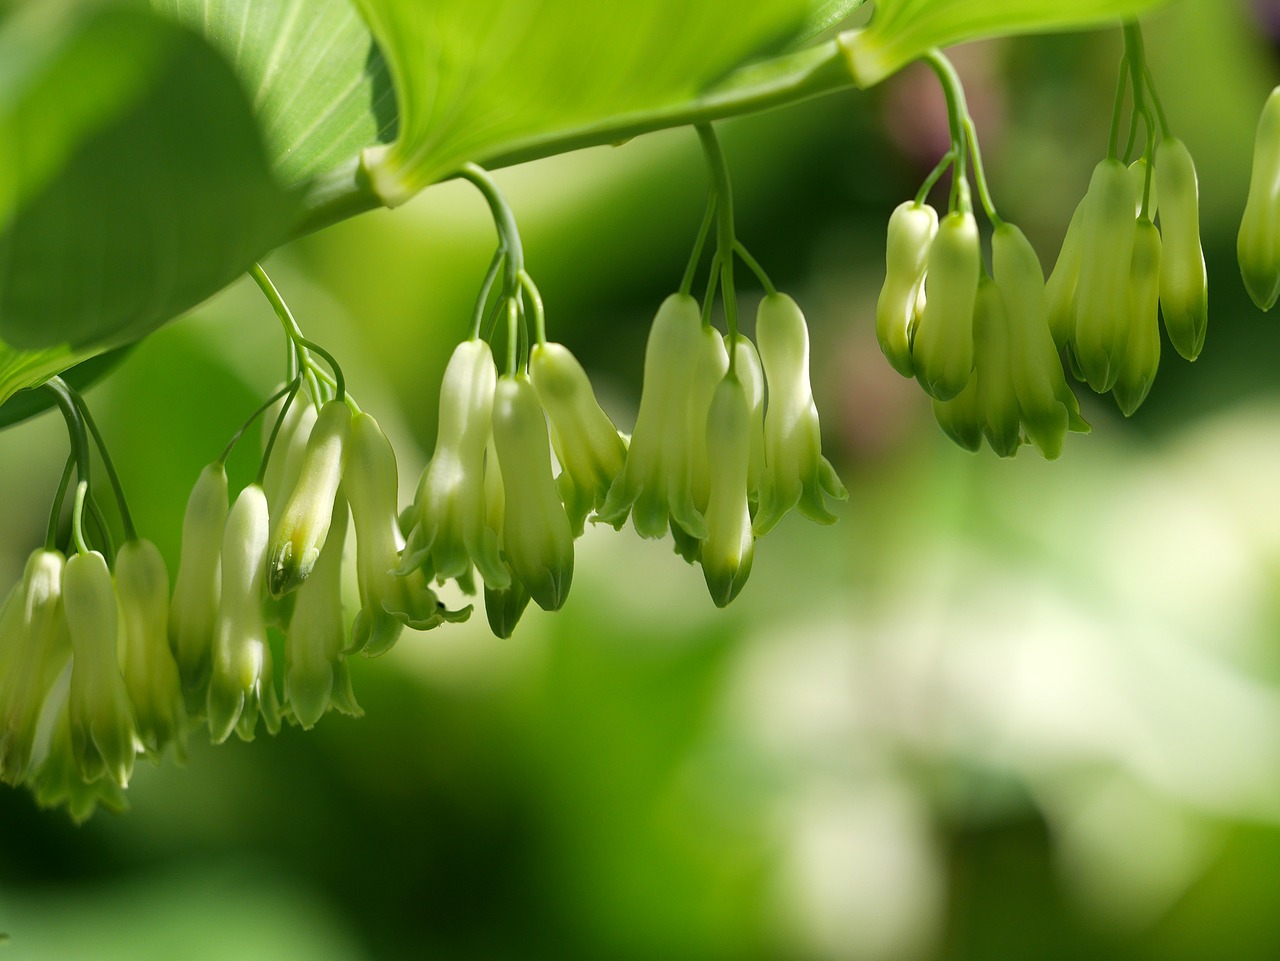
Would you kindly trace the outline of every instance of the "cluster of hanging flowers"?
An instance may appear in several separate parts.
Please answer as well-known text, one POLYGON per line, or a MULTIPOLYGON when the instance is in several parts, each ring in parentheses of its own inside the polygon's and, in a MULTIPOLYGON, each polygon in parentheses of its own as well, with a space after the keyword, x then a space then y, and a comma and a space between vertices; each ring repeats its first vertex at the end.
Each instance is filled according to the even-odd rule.
POLYGON ((916 377, 933 400, 934 415, 946 433, 963 448, 976 451, 984 438, 999 456, 1010 456, 1029 440, 1050 460, 1060 455, 1066 432, 1089 430, 1064 374, 1062 356, 1073 375, 1099 393, 1111 392, 1126 417, 1138 409, 1148 394, 1160 363, 1160 316, 1170 341, 1183 358, 1195 360, 1203 347, 1207 323, 1207 281, 1199 234, 1198 186, 1194 166, 1186 147, 1171 135, 1145 63, 1140 32, 1133 25, 1125 29, 1126 43, 1108 157, 1097 165, 1088 191, 1071 220, 1056 266, 1047 282, 1033 248, 1018 228, 999 219, 990 201, 974 131, 958 79, 947 60, 936 52, 927 58, 945 87, 952 120, 952 148, 913 201, 901 205, 890 218, 886 278, 877 307, 876 334, 890 364, 903 375, 916 377), (992 222, 990 271, 984 267, 979 231, 971 206, 966 164, 971 155, 983 208, 992 222), (941 220, 924 199, 943 172, 954 165, 950 210, 941 220), (1129 142, 1122 152, 1119 143, 1126 91, 1133 90, 1129 142), (1137 152, 1140 132, 1145 133, 1145 147, 1137 152), (1120 158, 1142 154, 1130 164, 1120 158))
POLYGON ((808 328, 796 302, 776 290, 733 236, 727 173, 713 133, 702 129, 717 184, 683 289, 662 303, 649 336, 638 417, 632 437, 623 436, 597 402, 587 374, 566 346, 547 340, 542 300, 525 267, 513 215, 487 173, 469 164, 460 174, 481 189, 495 216, 500 242, 476 305, 469 336, 455 348, 442 379, 436 447, 409 507, 399 510, 397 457, 377 421, 354 401, 333 355, 305 338, 274 285, 256 264, 250 271, 281 321, 290 344, 288 382, 259 408, 195 482, 184 517, 180 560, 172 591, 160 551, 137 535, 105 447, 81 397, 59 380, 50 385, 65 413, 74 447, 55 506, 47 545, 30 557, 25 576, 0 609, 0 779, 32 787, 40 804, 65 806, 79 820, 101 805, 120 808, 137 754, 184 757, 187 734, 202 725, 214 743, 277 733, 285 722, 309 729, 329 710, 359 716, 347 659, 386 653, 407 629, 420 632, 469 618, 472 606, 449 610, 436 592, 447 581, 473 596, 480 585, 491 631, 508 638, 531 601, 549 612, 565 605, 574 575, 574 543, 591 520, 621 528, 629 517, 642 537, 672 536, 679 555, 701 565, 712 601, 722 607, 737 597, 750 573, 755 541, 793 508, 824 524, 835 520, 824 498, 848 496, 821 451, 819 421, 810 385, 808 328), (735 257, 747 260, 766 286, 755 326, 759 349, 737 330, 732 270, 735 257), (116 551, 89 482, 89 434, 107 466, 127 537, 116 551), (225 461, 258 417, 262 422, 262 461, 257 477, 232 496, 225 461), (705 303, 688 294, 714 214, 721 225, 705 303), (68 556, 57 548, 59 520, 73 472, 78 472, 68 556), (343 610, 344 561, 354 555, 359 608, 343 610), (711 325, 711 302, 722 283, 728 334, 711 325))

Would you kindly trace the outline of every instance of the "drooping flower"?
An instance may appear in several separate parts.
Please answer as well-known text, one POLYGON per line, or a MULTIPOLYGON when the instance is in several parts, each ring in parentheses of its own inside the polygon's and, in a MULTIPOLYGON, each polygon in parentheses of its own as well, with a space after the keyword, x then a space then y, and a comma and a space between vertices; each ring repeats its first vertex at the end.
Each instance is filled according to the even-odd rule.
MULTIPOLYGON (((299 392, 285 412, 266 469, 262 486, 267 497, 273 537, 284 514, 286 505, 298 482, 306 456, 308 440, 314 430, 318 417, 316 405, 299 392)), ((264 453, 280 411, 274 406, 264 415, 262 444, 264 453)))
POLYGON ((279 597, 295 589, 309 576, 318 558, 330 525, 334 499, 343 475, 344 456, 351 420, 351 410, 344 401, 332 400, 324 405, 310 434, 297 483, 287 503, 272 541, 268 558, 267 583, 271 595, 279 597))
POLYGON ((344 546, 348 525, 348 511, 345 499, 340 491, 334 507, 329 534, 312 574, 296 592, 296 602, 285 637, 285 668, 284 683, 285 701, 295 721, 305 729, 310 729, 328 709, 333 708, 345 714, 359 716, 363 713, 356 702, 344 653, 347 643, 347 631, 341 603, 341 574, 344 546))
POLYGON ((586 372, 566 347, 557 343, 536 344, 530 352, 529 377, 546 412, 551 429, 551 443, 562 469, 557 485, 576 537, 582 535, 587 515, 601 507, 614 480, 622 469, 626 456, 626 443, 597 402, 586 372))
POLYGON ((756 346, 748 337, 740 333, 732 343, 726 334, 726 348, 732 352, 735 373, 746 394, 749 411, 749 426, 750 450, 748 474, 748 496, 754 510, 758 503, 765 467, 764 416, 766 395, 764 372, 756 346))
POLYGON ((207 714, 211 738, 216 744, 225 741, 234 730, 244 741, 253 740, 260 714, 268 733, 276 734, 280 726, 280 708, 274 685, 272 658, 263 617, 263 590, 269 535, 269 519, 265 492, 255 483, 239 493, 226 521, 221 557, 222 589, 216 620, 211 674, 207 700, 207 714))
POLYGON ((415 630, 429 630, 447 621, 463 621, 470 615, 470 606, 458 612, 447 611, 430 588, 427 576, 418 568, 403 576, 396 573, 403 544, 397 518, 397 469, 393 448, 372 415, 361 413, 352 418, 345 489, 351 508, 357 539, 358 580, 362 607, 354 622, 350 650, 376 657, 393 647, 405 625, 415 630))
POLYGON ((504 376, 498 379, 493 410, 493 438, 502 477, 505 502, 502 544, 504 558, 534 600, 543 610, 558 610, 567 599, 573 574, 574 558, 572 530, 552 477, 547 425, 534 388, 524 376, 504 376))
POLYGON ((153 542, 134 538, 125 543, 116 554, 115 582, 120 608, 120 622, 123 633, 123 674, 126 690, 133 705, 139 740, 152 758, 158 759, 168 745, 173 744, 179 758, 184 756, 186 713, 178 668, 167 642, 169 615, 169 581, 163 559, 153 542))
MULTIPOLYGON (((483 597, 487 620, 493 635, 504 639, 510 637, 531 600, 530 593, 504 560, 509 576, 508 586, 500 589, 484 584, 483 597)), ((484 480, 484 490, 486 513, 486 523, 491 530, 499 533, 504 529, 505 513, 505 495, 496 451, 491 437, 485 453, 484 480)))
POLYGON ((91 816, 99 805, 118 814, 128 809, 128 803, 124 790, 112 779, 103 777, 91 782, 84 779, 73 746, 69 690, 70 664, 58 679, 49 699, 57 706, 54 712, 47 749, 30 776, 28 782, 39 805, 45 808, 65 807, 73 821, 81 824, 91 816))
POLYGON ((1146 398, 1158 371, 1160 356, 1159 307, 1162 249, 1161 233, 1149 219, 1140 219, 1137 224, 1131 269, 1129 293, 1130 303, 1129 338, 1119 374, 1112 393, 1125 416, 1131 416, 1146 398))
POLYGON ((1160 200, 1159 218, 1163 244, 1160 262, 1160 305, 1170 342, 1185 359, 1194 361, 1202 350, 1207 328, 1208 304, 1206 268, 1200 240, 1198 182, 1193 161, 1185 145, 1175 138, 1164 138, 1157 147, 1155 157, 1155 178, 1160 200))
POLYGON ((738 595, 747 580, 752 566, 754 541, 748 495, 751 440, 751 410, 743 384, 732 373, 722 379, 710 404, 706 430, 711 480, 706 516, 708 532, 700 553, 700 561, 710 595, 717 607, 725 607, 738 595))
POLYGON ((876 332, 880 347, 893 368, 906 377, 914 377, 916 372, 912 354, 919 296, 925 281, 929 250, 938 230, 937 212, 928 204, 918 204, 913 200, 901 204, 890 217, 886 247, 886 278, 877 302, 876 317, 876 332))
POLYGON ((67 562, 63 576, 63 602, 73 653, 69 698, 72 749, 83 779, 91 782, 105 776, 121 787, 127 787, 136 755, 136 729, 133 710, 118 663, 119 608, 111 573, 103 555, 95 551, 74 554, 67 562))
POLYGON ((438 431, 434 455, 421 477, 411 514, 413 521, 400 569, 403 574, 419 567, 428 577, 465 579, 475 565, 487 585, 504 588, 508 576, 499 555, 496 535, 486 526, 482 476, 485 447, 491 432, 493 400, 497 374, 490 347, 480 338, 460 343, 451 356, 441 384, 438 431))
POLYGON ((185 512, 180 560, 169 615, 169 640, 177 660, 190 715, 202 715, 204 711, 214 633, 221 591, 221 550, 228 509, 228 486, 224 465, 219 462, 204 467, 191 493, 185 512))
POLYGON ((1272 91, 1265 104, 1257 127, 1248 195, 1237 240, 1238 261, 1245 286, 1253 302, 1264 311, 1271 309, 1280 297, 1280 86, 1272 91))
POLYGON ((1136 228, 1136 208, 1138 199, 1133 180, 1122 161, 1109 157, 1095 167, 1085 202, 1081 239, 1081 260, 1076 296, 1075 324, 1071 342, 1072 355, 1089 386, 1100 394, 1111 390, 1119 375, 1128 339, 1129 300, 1128 287, 1136 228))
POLYGON ((1060 455, 1067 430, 1080 432, 1089 430, 1088 424, 1080 417, 1078 403, 1066 382, 1060 359, 1049 326, 1046 286, 1038 257, 1023 232, 1012 224, 1004 223, 995 228, 992 239, 993 280, 1002 297, 1008 333, 1010 374, 1024 432, 1048 460, 1060 455))
MULTIPOLYGON (((970 211, 955 210, 941 221, 928 253, 925 303, 912 338, 912 365, 919 382, 932 397, 945 401, 959 394, 968 382, 973 366, 973 313, 981 267, 981 254, 976 220, 970 211)), ((763 358, 765 344, 758 334, 763 358)))
POLYGON ((824 495, 843 500, 848 494, 829 462, 821 453, 821 431, 809 376, 809 337, 804 317, 795 301, 783 294, 766 295, 758 308, 756 324, 757 343, 769 393, 764 422, 765 464, 759 508, 754 521, 755 536, 762 536, 793 508, 818 523, 832 523, 837 519, 826 507, 824 495))
POLYGON ((70 644, 62 602, 62 581, 65 559, 60 552, 39 550, 29 557, 22 581, 13 588, 0 611, 0 780, 16 785, 22 781, 28 771, 41 710, 58 674, 66 664, 70 651, 70 644))
POLYGON ((694 504, 688 437, 689 400, 698 363, 703 327, 698 302, 688 295, 673 294, 661 304, 650 330, 645 355, 642 393, 636 421, 623 466, 598 513, 600 520, 620 529, 630 513, 635 529, 643 538, 663 537, 672 521, 697 540, 705 536, 705 520, 694 504))

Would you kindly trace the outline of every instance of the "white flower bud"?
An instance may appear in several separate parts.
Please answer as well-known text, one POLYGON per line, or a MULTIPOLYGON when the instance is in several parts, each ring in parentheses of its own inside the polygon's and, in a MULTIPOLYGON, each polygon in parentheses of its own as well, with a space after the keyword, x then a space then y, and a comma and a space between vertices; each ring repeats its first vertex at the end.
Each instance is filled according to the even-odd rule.
POLYGON ((134 539, 124 544, 117 553, 115 581, 119 602, 124 645, 123 675, 127 692, 134 707, 138 736, 146 751, 156 759, 172 743, 181 759, 184 755, 186 714, 178 668, 167 642, 167 627, 169 620, 169 583, 164 561, 155 545, 149 541, 134 539))
POLYGON ((169 617, 169 640, 177 660, 190 713, 202 713, 208 680, 215 622, 217 615, 221 590, 221 548, 228 507, 228 487, 224 466, 219 462, 205 467, 194 486, 186 507, 180 559, 169 617))
POLYGON ((567 598, 572 578, 574 559, 572 530, 552 478, 547 428, 543 411, 533 388, 525 378, 503 376, 497 383, 493 415, 493 437, 502 476, 505 501, 502 549, 507 561, 536 603, 545 610, 558 610, 567 598))
POLYGON ((298 481, 281 517, 279 527, 272 540, 267 572, 268 588, 273 596, 279 597, 299 586, 309 575, 316 562, 328 531, 335 496, 343 475, 344 451, 350 427, 351 411, 344 401, 333 400, 325 404, 309 437, 298 481))
POLYGON ((119 607, 110 571, 102 555, 95 551, 75 555, 67 561, 63 577, 64 607, 73 653, 69 700, 72 749, 84 780, 90 782, 105 776, 121 787, 126 787, 132 772, 136 753, 135 725, 132 708, 118 662, 119 607))
POLYGON ((211 676, 208 689, 207 712, 211 738, 216 744, 226 740, 234 730, 244 740, 253 740, 259 713, 268 732, 275 735, 280 725, 279 703, 274 686, 272 658, 263 617, 263 585, 270 524, 265 493, 257 484, 246 487, 236 500, 227 518, 222 549, 222 589, 215 628, 211 676))

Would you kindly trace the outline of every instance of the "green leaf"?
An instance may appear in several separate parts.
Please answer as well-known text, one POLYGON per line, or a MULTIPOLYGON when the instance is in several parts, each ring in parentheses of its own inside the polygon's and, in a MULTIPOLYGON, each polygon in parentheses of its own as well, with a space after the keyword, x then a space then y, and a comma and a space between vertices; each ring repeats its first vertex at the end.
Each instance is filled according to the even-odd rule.
POLYGON ((365 147, 392 139, 396 128, 395 98, 387 67, 367 27, 349 0, 151 0, 154 10, 201 33, 226 57, 246 90, 263 133, 271 165, 284 184, 298 184, 355 158, 365 147))
POLYGON ((644 3, 601 0, 433 0, 356 0, 391 66, 400 110, 400 133, 393 145, 366 150, 364 166, 380 199, 395 206, 470 160, 483 164, 492 157, 519 152, 522 145, 563 136, 612 118, 644 113, 689 101, 737 66, 784 43, 795 34, 811 7, 807 0, 761 0, 748 4, 717 0, 650 0, 644 3))
POLYGON ((864 5, 867 0, 816 0, 793 41, 792 46, 798 45, 815 37, 838 25, 864 5))
POLYGON ((133 341, 221 289, 285 235, 295 216, 298 201, 280 188, 271 173, 250 106, 233 72, 204 40, 139 8, 93 5, 88 10, 51 5, 39 16, 13 16, 0 23, 0 120, 5 149, 0 156, 0 384, 0 401, 87 357, 133 341))
POLYGON ((873 86, 930 50, 980 38, 1014 34, 1086 28, 1133 17, 1165 1, 1154 0, 980 0, 877 0, 875 13, 867 29, 851 32, 841 38, 851 69, 860 87, 873 86))

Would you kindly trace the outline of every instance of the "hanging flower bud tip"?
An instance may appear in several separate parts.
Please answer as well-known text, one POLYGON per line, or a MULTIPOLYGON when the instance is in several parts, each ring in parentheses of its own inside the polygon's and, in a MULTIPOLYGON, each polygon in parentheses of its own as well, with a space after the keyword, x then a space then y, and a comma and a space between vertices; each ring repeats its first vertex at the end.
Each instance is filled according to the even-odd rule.
POLYGON ((573 539, 568 517, 560 500, 551 471, 550 449, 545 416, 536 392, 526 377, 500 377, 495 392, 493 415, 493 438, 502 477, 505 500, 502 548, 508 564, 540 608, 557 611, 565 602, 571 585, 574 562, 573 539))
POLYGON ((272 596, 279 597, 296 588, 309 576, 317 561, 328 531, 335 494, 342 479, 345 448, 352 418, 350 407, 343 401, 333 400, 325 404, 308 439, 298 481, 284 511, 270 551, 267 572, 267 586, 272 596))
POLYGON ((889 220, 886 248, 886 276, 876 307, 876 333, 880 347, 893 368, 905 377, 914 377, 916 373, 912 350, 917 320, 917 307, 925 281, 929 251, 938 230, 937 212, 930 206, 909 201, 896 208, 889 220))
POLYGON ((1249 191, 1237 240, 1238 261, 1245 287, 1251 298, 1260 309, 1268 312, 1280 298, 1280 86, 1272 91, 1265 104, 1256 131, 1249 191))
POLYGON ((1160 305, 1170 342, 1185 359, 1193 362, 1202 351, 1207 329, 1208 311, 1207 275, 1200 239, 1198 182, 1194 163, 1186 147, 1179 139, 1165 138, 1156 148, 1155 177, 1161 202, 1160 219, 1163 248, 1160 264, 1160 305))
POLYGON ((957 209, 942 219, 928 253, 924 308, 917 324, 912 344, 913 367, 920 383, 931 396, 944 401, 957 396, 968 383, 974 364, 973 316, 981 265, 978 228, 973 213, 957 209))

